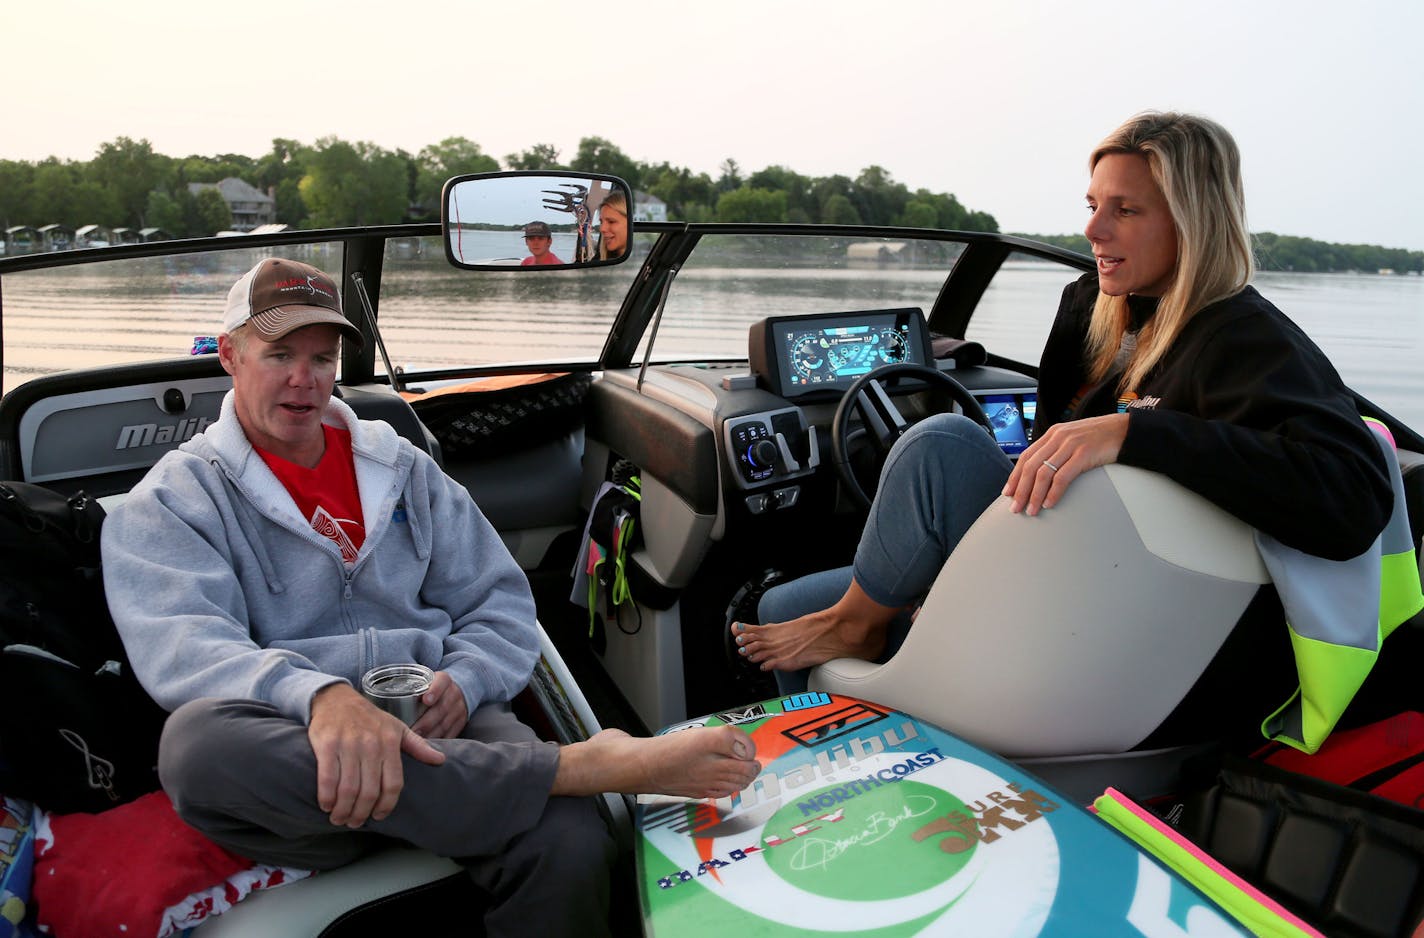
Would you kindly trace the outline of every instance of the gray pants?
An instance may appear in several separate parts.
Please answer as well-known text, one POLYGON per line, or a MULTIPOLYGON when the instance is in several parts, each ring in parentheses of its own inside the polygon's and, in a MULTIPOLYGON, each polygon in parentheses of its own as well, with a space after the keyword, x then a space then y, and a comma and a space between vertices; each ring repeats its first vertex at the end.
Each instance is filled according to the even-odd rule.
POLYGON ((395 810, 382 821, 369 820, 360 831, 334 826, 316 802, 316 761, 303 724, 287 719, 266 703, 250 700, 200 699, 180 707, 166 722, 160 748, 159 775, 181 818, 222 846, 255 860, 309 869, 329 869, 344 865, 394 839, 457 859, 493 900, 484 922, 489 936, 606 934, 613 842, 592 798, 549 797, 558 759, 557 745, 541 741, 502 704, 478 708, 459 739, 430 741, 448 757, 441 766, 429 766, 403 755, 404 787, 395 810))

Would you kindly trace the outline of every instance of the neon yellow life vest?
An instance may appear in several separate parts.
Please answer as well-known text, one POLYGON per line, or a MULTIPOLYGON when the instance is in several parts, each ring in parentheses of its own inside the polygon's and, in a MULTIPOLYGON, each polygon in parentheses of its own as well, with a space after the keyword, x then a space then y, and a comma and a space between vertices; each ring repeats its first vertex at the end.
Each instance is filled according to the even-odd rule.
POLYGON ((1370 672, 1388 635, 1424 607, 1419 567, 1410 530, 1402 479, 1392 435, 1381 422, 1365 417, 1386 456, 1394 498, 1392 516, 1370 550, 1346 561, 1329 561, 1287 547, 1258 531, 1255 539, 1284 606, 1300 684, 1294 695, 1261 724, 1265 737, 1313 754, 1323 743, 1370 672))

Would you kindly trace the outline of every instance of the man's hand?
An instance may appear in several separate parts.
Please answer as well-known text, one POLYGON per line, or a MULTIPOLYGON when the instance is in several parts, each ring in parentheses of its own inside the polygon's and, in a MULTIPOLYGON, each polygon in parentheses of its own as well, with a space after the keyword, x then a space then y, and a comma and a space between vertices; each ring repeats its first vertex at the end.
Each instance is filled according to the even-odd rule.
POLYGON ((418 734, 427 739, 457 738, 469 719, 463 692, 444 670, 434 674, 430 689, 420 698, 427 708, 411 728, 418 734))
POLYGON ((317 802, 328 814, 332 823, 358 829, 370 818, 383 820, 395 807, 403 785, 402 751, 428 765, 442 764, 445 755, 394 716, 378 709, 349 685, 340 682, 324 688, 313 697, 308 735, 317 760, 317 802))
POLYGON ((1002 492, 1013 499, 1011 511, 1036 515, 1041 508, 1052 508, 1077 476, 1093 468, 1115 462, 1127 433, 1129 418, 1127 414, 1114 414, 1054 424, 1019 457, 1002 492))

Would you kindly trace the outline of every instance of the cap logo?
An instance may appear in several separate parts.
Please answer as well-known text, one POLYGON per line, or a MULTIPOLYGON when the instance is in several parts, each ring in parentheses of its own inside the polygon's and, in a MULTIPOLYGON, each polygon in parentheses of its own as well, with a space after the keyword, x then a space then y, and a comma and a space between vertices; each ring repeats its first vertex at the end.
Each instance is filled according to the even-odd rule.
POLYGON ((308 276, 304 278, 294 278, 277 282, 274 287, 280 292, 304 292, 310 295, 320 295, 332 300, 336 299, 332 293, 314 282, 316 276, 308 276))
POLYGON ((339 280, 309 264, 278 258, 267 258, 251 268, 229 291, 227 308, 224 313, 223 330, 228 333, 248 322, 268 341, 273 341, 307 325, 326 323, 342 329, 347 338, 359 344, 363 342, 360 329, 342 315, 339 280))

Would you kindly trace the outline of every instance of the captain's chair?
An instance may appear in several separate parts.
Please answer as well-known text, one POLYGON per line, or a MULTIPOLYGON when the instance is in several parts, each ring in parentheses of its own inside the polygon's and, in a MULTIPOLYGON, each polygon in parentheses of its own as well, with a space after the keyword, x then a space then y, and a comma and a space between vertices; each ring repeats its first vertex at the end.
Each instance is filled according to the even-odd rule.
POLYGON ((999 498, 970 529, 942 568, 900 650, 882 666, 854 658, 833 660, 811 672, 810 688, 855 696, 905 710, 1024 765, 1076 798, 1101 794, 1103 779, 1150 788, 1169 783, 1183 752, 1132 752, 1157 729, 1188 693, 1269 578, 1249 526, 1163 476, 1118 464, 1082 474, 1058 505, 1033 517, 1009 512, 1010 499, 999 498))

